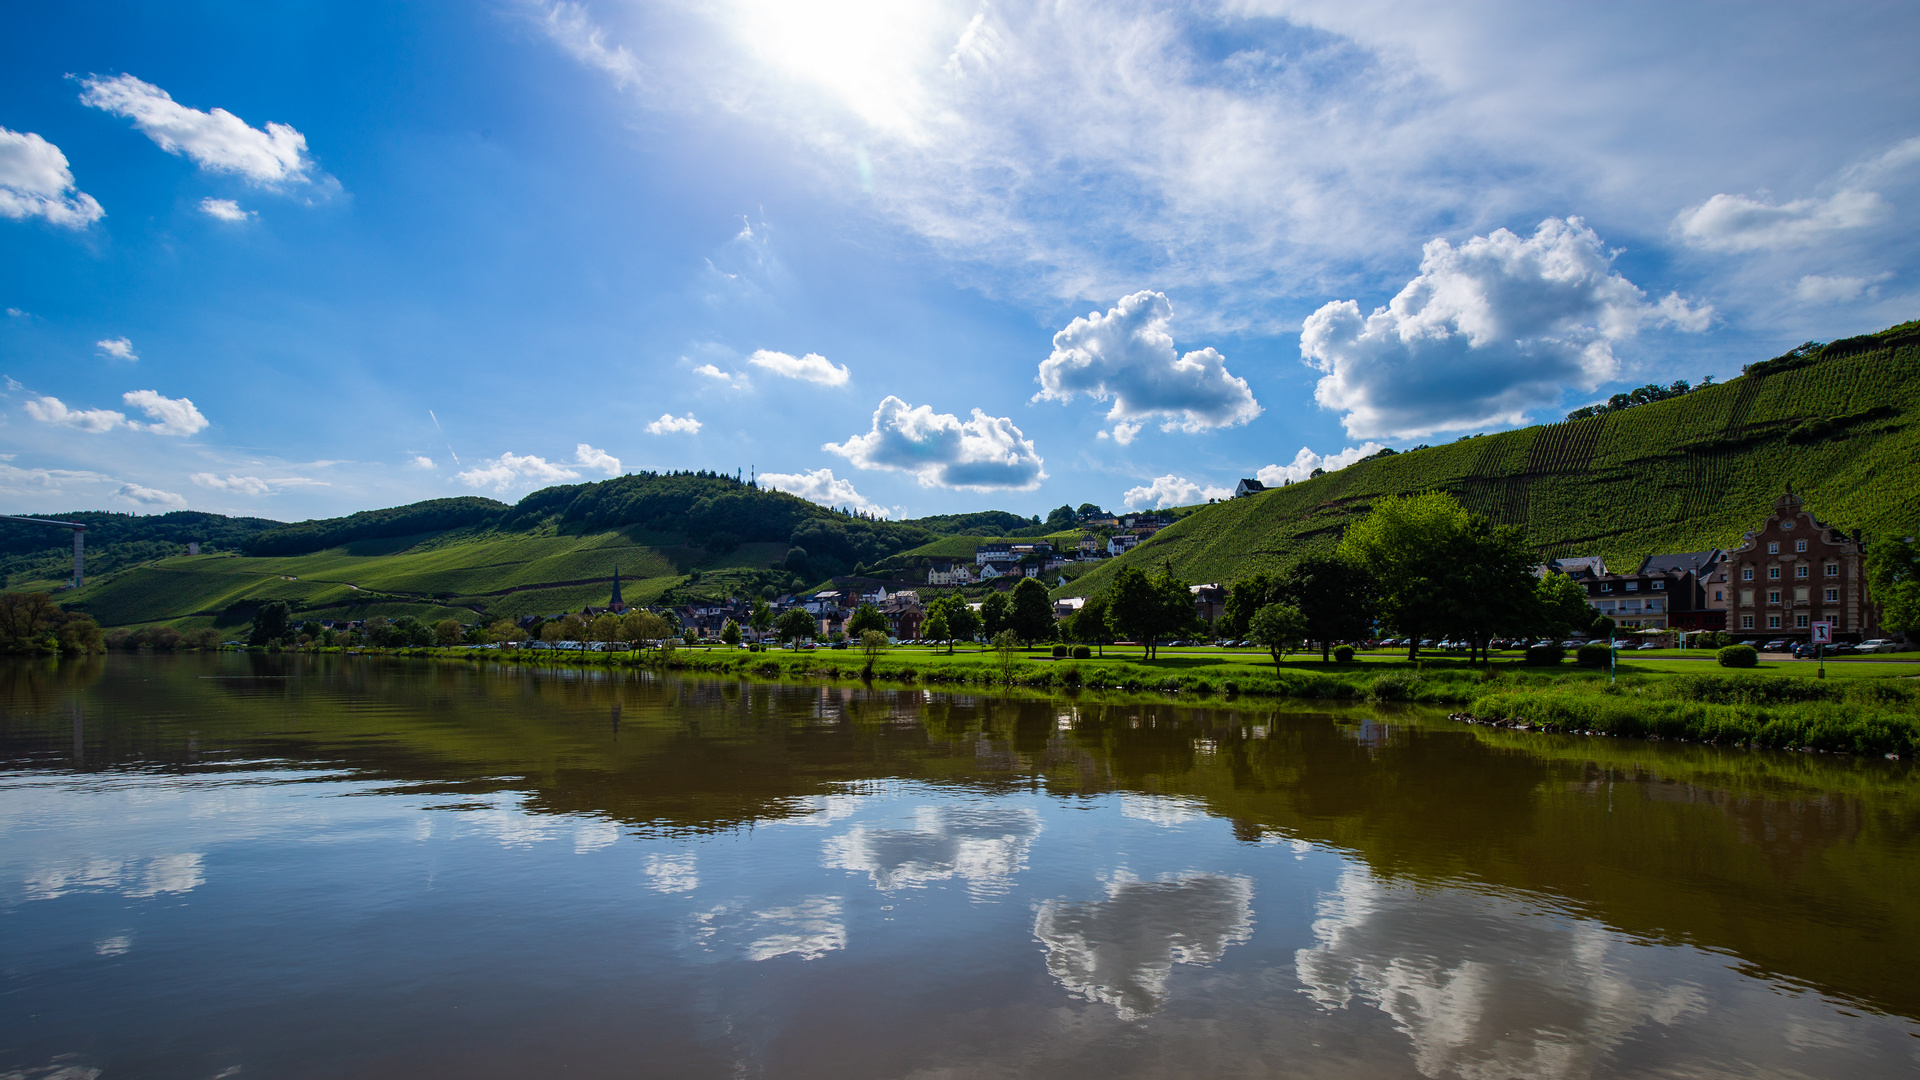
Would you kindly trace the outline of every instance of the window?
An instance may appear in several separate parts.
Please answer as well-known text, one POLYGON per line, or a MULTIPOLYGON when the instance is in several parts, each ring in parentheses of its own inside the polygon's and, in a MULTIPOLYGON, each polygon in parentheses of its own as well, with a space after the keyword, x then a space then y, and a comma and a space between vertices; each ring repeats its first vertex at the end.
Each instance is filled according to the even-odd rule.
POLYGON ((1792 531, 1795 527, 1795 523, 1791 520, 1786 520, 1781 523, 1781 527, 1783 531, 1792 531))
POLYGON ((1715 590, 1714 595, 1714 600, 1721 603, 1724 599, 1723 590, 1715 590))
POLYGON ((1767 548, 1767 554, 1779 554, 1779 542, 1769 542, 1767 548))
POLYGON ((1741 589, 1739 592, 1739 602, 1741 606, 1748 607, 1753 606, 1754 602, 1755 591, 1751 589, 1741 589))
POLYGON ((1809 588, 1805 586, 1797 586, 1794 590, 1794 599, 1796 603, 1806 603, 1809 599, 1809 588))
POLYGON ((1754 569, 1750 566, 1746 566, 1742 568, 1741 576, 1741 580, 1746 581, 1754 580, 1754 569))
POLYGON ((1769 629, 1777 629, 1781 628, 1781 616, 1777 615, 1769 615, 1767 619, 1769 629))
POLYGON ((1625 584, 1625 591, 1632 592, 1638 591, 1639 585, 1639 581, 1627 581, 1625 584))
POLYGON ((1769 580, 1779 580, 1782 576, 1782 568, 1778 565, 1773 565, 1768 567, 1768 576, 1769 580))
POLYGON ((1780 589, 1768 590, 1767 597, 1767 602, 1773 605, 1777 605, 1781 603, 1782 593, 1780 589))
POLYGON ((1650 583, 1651 590, 1660 591, 1664 590, 1665 580, 1655 580, 1650 583))
POLYGON ((1805 614, 1799 614, 1795 616, 1795 624, 1796 628, 1807 628, 1809 625, 1809 615, 1805 614))
POLYGON ((1662 599, 1649 599, 1646 604, 1647 611, 1661 611, 1663 606, 1662 599))
POLYGON ((1838 602, 1839 598, 1839 592, 1837 588, 1826 588, 1824 598, 1826 602, 1831 603, 1838 602))
POLYGON ((1839 573, 1839 567, 1837 563, 1829 562, 1825 568, 1825 575, 1829 577, 1837 577, 1839 573))
POLYGON ((1808 550, 1808 541, 1804 539, 1795 541, 1795 551, 1803 553, 1808 550))
POLYGON ((1608 593, 1612 592, 1612 583, 1608 582, 1602 582, 1599 587, 1601 593, 1608 593))
POLYGON ((1621 602, 1620 611, 1639 611, 1641 608, 1640 600, 1626 600, 1621 602))
POLYGON ((1798 579, 1805 579, 1809 577, 1810 571, 1810 567, 1806 564, 1802 563, 1795 566, 1795 577, 1798 579))
POLYGON ((1597 602, 1596 608, 1603 612, 1610 612, 1615 610, 1615 602, 1611 600, 1597 602))
POLYGON ((1743 615, 1741 618, 1741 628, 1745 630, 1750 630, 1754 628, 1754 617, 1750 615, 1743 615))

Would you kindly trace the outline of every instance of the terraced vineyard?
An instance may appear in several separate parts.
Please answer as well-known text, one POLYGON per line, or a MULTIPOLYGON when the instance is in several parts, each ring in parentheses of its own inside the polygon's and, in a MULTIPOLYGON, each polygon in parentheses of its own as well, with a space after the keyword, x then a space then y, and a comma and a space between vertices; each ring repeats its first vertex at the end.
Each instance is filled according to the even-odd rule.
POLYGON ((1647 554, 1730 546, 1764 519, 1784 484, 1791 481, 1814 513, 1831 526, 1883 535, 1920 533, 1920 323, 1907 323, 1876 335, 1833 343, 1809 357, 1754 365, 1745 376, 1673 399, 1575 421, 1511 431, 1364 461, 1318 478, 1201 509, 1132 551, 1067 584, 1062 594, 1083 595, 1099 590, 1121 564, 1157 567, 1165 559, 1188 580, 1226 582, 1285 565, 1307 551, 1333 546, 1346 525, 1380 496, 1443 489, 1496 521, 1521 525, 1543 556, 1602 555, 1613 566, 1631 565, 1647 554))

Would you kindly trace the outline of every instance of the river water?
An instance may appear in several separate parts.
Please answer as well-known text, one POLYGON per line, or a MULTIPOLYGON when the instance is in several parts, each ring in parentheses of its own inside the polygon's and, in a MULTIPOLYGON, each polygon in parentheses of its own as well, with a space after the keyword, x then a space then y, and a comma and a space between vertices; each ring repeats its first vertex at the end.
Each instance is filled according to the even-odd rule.
POLYGON ((1410 710, 952 694, 382 660, 227 655, 0 662, 0 1078, 138 1077, 1309 1077, 1914 1076, 1920 1067, 1920 780, 1906 763, 1486 731, 1410 710))

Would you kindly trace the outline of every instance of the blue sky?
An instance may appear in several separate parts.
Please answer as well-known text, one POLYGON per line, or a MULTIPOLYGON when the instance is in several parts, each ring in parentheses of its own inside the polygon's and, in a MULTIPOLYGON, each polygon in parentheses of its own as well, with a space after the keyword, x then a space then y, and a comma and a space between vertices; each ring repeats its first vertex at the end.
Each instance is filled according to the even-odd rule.
POLYGON ((753 469, 801 495, 892 514, 1199 502, 1247 475, 1279 480, 1371 452, 1547 419, 1640 382, 1726 376, 1797 343, 1874 330, 1919 315, 1920 86, 1910 77, 1920 18, 1910 6, 1476 5, 1464 13, 1385 3, 1236 3, 498 2, 467 3, 57 4, 13 12, 0 55, 0 499, 12 511, 201 509, 290 520, 461 493, 514 499, 541 486, 642 469, 753 469))

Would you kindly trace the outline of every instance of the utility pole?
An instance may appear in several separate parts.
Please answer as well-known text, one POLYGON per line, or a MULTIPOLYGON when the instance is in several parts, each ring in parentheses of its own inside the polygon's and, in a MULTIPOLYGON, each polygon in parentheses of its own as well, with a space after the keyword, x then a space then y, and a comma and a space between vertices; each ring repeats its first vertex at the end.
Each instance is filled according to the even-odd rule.
POLYGON ((11 515, 0 515, 0 520, 5 520, 53 526, 71 529, 73 534, 73 563, 72 588, 79 589, 84 583, 84 537, 86 526, 80 523, 58 521, 11 515))

